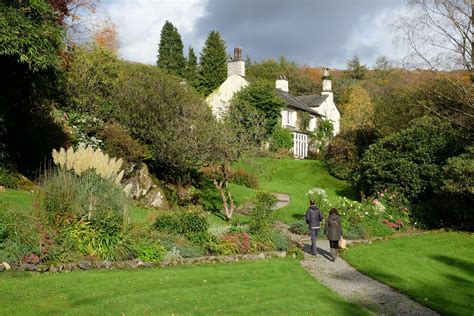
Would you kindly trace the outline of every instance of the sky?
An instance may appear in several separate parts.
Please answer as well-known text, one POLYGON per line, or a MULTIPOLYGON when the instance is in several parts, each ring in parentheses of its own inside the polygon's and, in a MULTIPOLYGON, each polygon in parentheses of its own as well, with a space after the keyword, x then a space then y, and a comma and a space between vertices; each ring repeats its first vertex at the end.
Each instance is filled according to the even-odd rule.
POLYGON ((161 29, 167 19, 175 25, 182 37, 186 56, 189 45, 199 54, 210 31, 215 30, 219 32, 227 44, 227 51, 230 56, 234 47, 243 47, 243 55, 256 61, 283 56, 302 65, 308 65, 312 67, 325 66, 332 68, 345 68, 346 61, 357 54, 361 62, 370 66, 374 64, 377 57, 383 55, 395 61, 399 60, 406 54, 394 46, 394 35, 390 25, 396 16, 405 10, 405 0, 206 0, 102 0, 103 9, 117 26, 121 45, 119 53, 123 59, 151 64, 156 64, 157 52, 161 29))

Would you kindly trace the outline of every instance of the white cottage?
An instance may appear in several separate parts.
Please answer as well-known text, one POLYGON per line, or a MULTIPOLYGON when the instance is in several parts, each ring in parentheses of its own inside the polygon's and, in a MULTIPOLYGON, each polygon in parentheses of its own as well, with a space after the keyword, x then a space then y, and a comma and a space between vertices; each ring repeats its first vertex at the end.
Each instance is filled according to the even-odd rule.
MULTIPOLYGON (((293 151, 295 158, 302 159, 306 158, 308 154, 308 133, 314 131, 317 126, 318 118, 325 118, 331 121, 334 127, 334 134, 339 133, 340 123, 340 114, 334 102, 331 87, 331 81, 329 75, 329 71, 326 67, 324 71, 323 82, 323 91, 321 95, 312 95, 295 97, 289 94, 287 77, 281 76, 276 79, 276 91, 278 95, 286 101, 286 106, 281 112, 282 126, 292 132, 293 136, 293 151), (309 120, 309 126, 302 128, 298 118, 298 113, 306 112, 309 120)), ((235 93, 246 87, 249 83, 245 76, 245 63, 242 58, 242 48, 235 48, 233 58, 228 62, 227 67, 228 75, 226 80, 212 93, 205 99, 211 107, 215 117, 219 119, 227 112, 230 105, 230 101, 235 93)))

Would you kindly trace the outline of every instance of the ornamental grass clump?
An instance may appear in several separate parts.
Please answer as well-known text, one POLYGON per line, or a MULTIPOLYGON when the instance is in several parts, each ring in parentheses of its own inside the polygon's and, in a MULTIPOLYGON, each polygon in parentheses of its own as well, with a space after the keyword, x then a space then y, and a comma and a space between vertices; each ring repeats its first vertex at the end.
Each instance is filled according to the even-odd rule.
POLYGON ((66 151, 63 147, 58 151, 53 149, 52 155, 54 162, 60 169, 64 169, 72 171, 78 175, 80 175, 89 170, 94 170, 95 173, 105 179, 113 179, 118 184, 122 179, 125 171, 121 170, 123 162, 122 159, 110 158, 108 154, 104 154, 100 149, 93 149, 92 147, 81 145, 75 150, 70 146, 66 151))

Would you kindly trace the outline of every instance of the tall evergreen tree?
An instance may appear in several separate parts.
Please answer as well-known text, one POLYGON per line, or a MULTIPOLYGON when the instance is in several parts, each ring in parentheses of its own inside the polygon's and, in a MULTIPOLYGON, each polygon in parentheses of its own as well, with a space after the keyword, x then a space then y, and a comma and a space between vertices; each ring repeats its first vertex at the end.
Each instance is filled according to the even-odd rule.
POLYGON ((171 73, 176 75, 183 76, 185 69, 186 65, 186 61, 183 54, 183 46, 182 42, 181 37, 176 27, 170 22, 166 21, 161 31, 161 34, 157 59, 157 63, 158 67, 166 70, 171 73))
POLYGON ((347 61, 347 66, 346 75, 351 78, 353 79, 360 80, 365 79, 367 75, 367 66, 361 64, 359 59, 357 55, 356 54, 353 58, 347 61))
POLYGON ((197 58, 192 47, 190 46, 188 50, 188 55, 185 74, 184 76, 187 81, 191 86, 196 87, 198 86, 198 71, 197 58))
POLYGON ((227 75, 226 64, 227 59, 226 50, 226 44, 217 31, 211 31, 209 34, 201 53, 199 76, 199 91, 205 95, 209 95, 212 91, 225 81, 227 75))

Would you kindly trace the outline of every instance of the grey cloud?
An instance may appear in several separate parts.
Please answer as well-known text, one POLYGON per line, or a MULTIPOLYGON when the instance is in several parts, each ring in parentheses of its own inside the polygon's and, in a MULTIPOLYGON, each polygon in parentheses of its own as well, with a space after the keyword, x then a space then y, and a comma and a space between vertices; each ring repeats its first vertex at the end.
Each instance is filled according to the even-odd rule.
POLYGON ((359 56, 362 62, 369 63, 377 56, 381 54, 380 44, 376 42, 369 43, 365 42, 358 44, 353 49, 347 48, 356 30, 358 38, 364 38, 364 32, 370 32, 370 19, 384 10, 394 11, 404 6, 404 0, 332 0, 322 1, 298 0, 294 1, 270 0, 208 0, 206 7, 206 14, 198 20, 195 26, 195 35, 201 38, 205 38, 210 30, 218 30, 227 43, 229 53, 233 47, 240 46, 244 48, 244 55, 248 55, 254 60, 259 60, 284 56, 301 64, 318 65, 327 65, 331 67, 343 67, 346 60, 355 54, 359 56), (362 15, 370 18, 361 19, 362 15))

